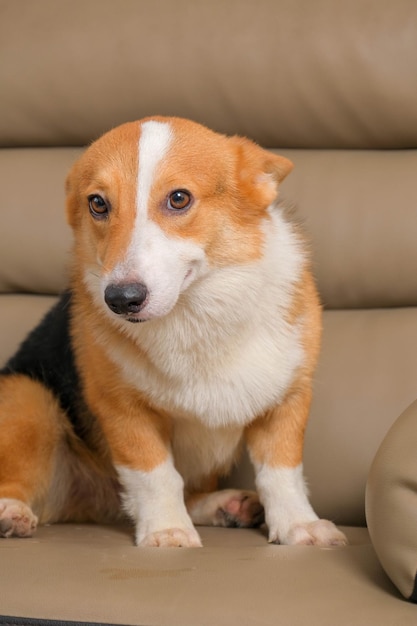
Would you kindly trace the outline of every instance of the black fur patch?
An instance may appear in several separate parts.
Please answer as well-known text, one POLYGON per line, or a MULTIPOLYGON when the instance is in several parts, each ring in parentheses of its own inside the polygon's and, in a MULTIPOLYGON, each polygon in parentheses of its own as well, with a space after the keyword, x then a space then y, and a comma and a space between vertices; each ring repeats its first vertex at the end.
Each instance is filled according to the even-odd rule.
POLYGON ((0 371, 1 376, 17 374, 25 375, 40 382, 51 390, 72 423, 75 433, 84 440, 89 430, 87 425, 90 420, 85 420, 86 414, 86 408, 82 398, 80 379, 76 368, 69 329, 71 314, 71 291, 66 291, 61 296, 58 302, 46 315, 36 328, 32 331, 22 343, 17 351, 0 371))

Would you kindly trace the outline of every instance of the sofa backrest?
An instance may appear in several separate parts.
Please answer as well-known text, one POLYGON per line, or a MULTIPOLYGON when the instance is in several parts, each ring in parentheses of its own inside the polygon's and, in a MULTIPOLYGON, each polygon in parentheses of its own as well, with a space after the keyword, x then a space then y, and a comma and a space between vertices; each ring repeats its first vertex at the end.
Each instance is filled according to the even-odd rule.
POLYGON ((246 134, 268 148, 414 149, 417 142, 415 107, 416 28, 414 0, 353 0, 347 4, 331 0, 210 0, 158 0, 154 2, 129 0, 38 0, 33 4, 22 0, 2 0, 0 7, 2 37, 0 146, 81 146, 114 125, 155 113, 190 117, 226 133, 246 134))
MULTIPOLYGON (((114 125, 153 114, 177 115, 192 118, 222 132, 244 135, 291 158, 297 167, 281 188, 284 199, 295 205, 310 237, 316 275, 325 310, 325 329, 310 426, 307 434, 305 463, 314 503, 321 513, 344 523, 364 523, 363 493, 369 464, 388 427, 417 394, 417 254, 415 242, 417 227, 417 6, 413 0, 352 0, 347 4, 330 0, 196 0, 157 1, 117 0, 1 0, 0 5, 0 218, 0 358, 3 362, 28 326, 33 325, 41 309, 28 294, 55 295, 64 287, 71 236, 64 218, 64 180, 70 165, 86 144, 114 125)), ((246 485, 250 479, 245 462, 232 479, 246 485)))

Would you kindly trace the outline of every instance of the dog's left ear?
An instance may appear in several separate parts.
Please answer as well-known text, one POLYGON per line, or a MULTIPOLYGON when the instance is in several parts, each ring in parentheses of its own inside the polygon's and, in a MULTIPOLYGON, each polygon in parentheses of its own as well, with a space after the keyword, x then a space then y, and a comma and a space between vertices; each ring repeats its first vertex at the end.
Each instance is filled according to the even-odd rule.
POLYGON ((292 170, 294 166, 292 162, 288 159, 264 149, 248 139, 233 136, 232 140, 235 144, 238 152, 238 172, 239 184, 243 192, 257 205, 262 205, 263 209, 271 204, 276 198, 278 194, 279 185, 292 170))

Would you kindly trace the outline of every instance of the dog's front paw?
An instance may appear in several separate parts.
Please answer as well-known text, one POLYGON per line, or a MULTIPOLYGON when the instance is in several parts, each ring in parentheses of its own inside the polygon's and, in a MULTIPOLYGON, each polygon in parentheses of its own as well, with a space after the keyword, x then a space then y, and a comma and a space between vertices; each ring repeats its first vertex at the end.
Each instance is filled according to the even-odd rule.
POLYGON ((275 543, 284 543, 288 545, 313 545, 321 547, 330 547, 345 546, 348 542, 346 537, 332 522, 322 519, 305 523, 295 524, 291 527, 284 537, 280 539, 278 536, 270 535, 269 541, 275 543))
POLYGON ((36 529, 38 519, 33 513, 29 506, 20 500, 4 498, 0 500, 0 537, 31 537, 36 529))
POLYGON ((170 528, 154 532, 147 535, 137 544, 141 547, 202 547, 201 540, 197 532, 193 529, 170 528))

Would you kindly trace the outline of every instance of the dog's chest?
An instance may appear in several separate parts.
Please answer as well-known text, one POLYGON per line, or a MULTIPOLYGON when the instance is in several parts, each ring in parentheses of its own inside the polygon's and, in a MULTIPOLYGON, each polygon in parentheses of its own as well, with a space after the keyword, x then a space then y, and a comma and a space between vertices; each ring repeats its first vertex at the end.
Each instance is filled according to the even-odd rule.
POLYGON ((244 426, 283 399, 305 359, 303 343, 304 328, 302 316, 292 324, 288 321, 294 295, 294 286, 299 282, 304 262, 304 253, 290 226, 277 211, 265 227, 265 249, 263 258, 250 264, 210 271, 187 290, 169 315, 128 329, 131 340, 129 353, 115 341, 109 349, 109 355, 119 368, 124 380, 148 397, 151 403, 176 417, 199 420, 209 427, 244 426), (132 345, 138 345, 138 357, 131 350, 132 345))
POLYGON ((111 351, 112 360, 116 362, 125 381, 147 396, 154 406, 160 407, 174 417, 189 419, 196 418, 211 427, 232 426, 243 426, 272 406, 281 401, 292 382, 297 368, 302 364, 303 352, 300 336, 300 329, 296 326, 290 327, 284 321, 274 320, 269 328, 243 327, 231 337, 213 327, 191 337, 184 329, 172 328, 169 334, 164 337, 156 334, 146 347, 146 358, 139 357, 132 362, 131 354, 127 357, 123 350, 116 346, 111 351))

